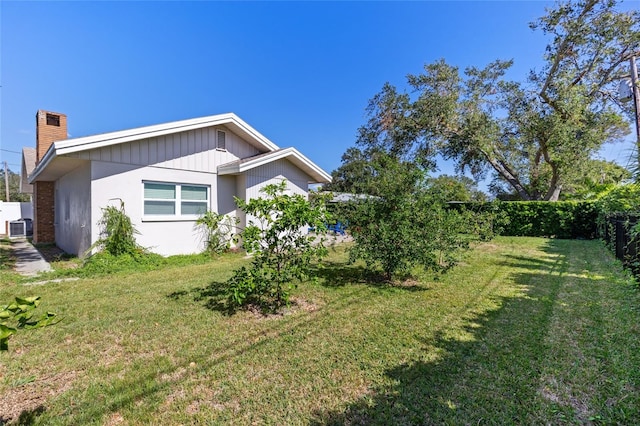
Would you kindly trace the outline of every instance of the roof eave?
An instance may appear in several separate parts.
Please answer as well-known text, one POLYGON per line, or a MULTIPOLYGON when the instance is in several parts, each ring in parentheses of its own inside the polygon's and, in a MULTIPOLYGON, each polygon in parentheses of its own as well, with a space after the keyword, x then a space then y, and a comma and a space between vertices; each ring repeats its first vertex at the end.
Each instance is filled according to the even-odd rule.
POLYGON ((273 155, 262 156, 254 160, 244 161, 237 161, 219 166, 217 170, 219 174, 223 175, 232 174, 238 174, 243 173, 254 168, 259 167, 280 159, 287 159, 291 157, 295 160, 294 164, 299 167, 308 175, 314 179, 308 183, 328 183, 332 181, 331 176, 318 166, 294 148, 291 147, 274 152, 273 155))
POLYGON ((57 142, 54 142, 47 150, 44 156, 41 160, 36 166, 32 173, 28 177, 28 183, 31 184, 36 181, 38 176, 57 155, 55 146, 57 142))
POLYGON ((96 135, 61 141, 57 144, 58 155, 66 154, 93 149, 144 139, 219 125, 227 125, 249 137, 261 147, 270 151, 274 151, 278 149, 276 145, 233 113, 226 113, 217 115, 173 122, 96 135))

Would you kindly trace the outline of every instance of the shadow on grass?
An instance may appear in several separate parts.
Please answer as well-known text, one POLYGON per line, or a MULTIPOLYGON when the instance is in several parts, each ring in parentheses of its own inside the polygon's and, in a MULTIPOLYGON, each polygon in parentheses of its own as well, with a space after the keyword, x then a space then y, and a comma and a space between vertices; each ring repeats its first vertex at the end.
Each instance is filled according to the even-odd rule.
POLYGON ((11 247, 12 242, 6 239, 3 239, 0 243, 0 270, 4 270, 9 271, 13 269, 15 265, 16 260, 11 247))
MULTIPOLYGON (((402 281, 392 282, 385 280, 381 274, 369 271, 365 267, 336 262, 325 262, 321 265, 316 265, 312 267, 310 275, 318 279, 319 283, 325 287, 336 288, 354 284, 363 284, 383 290, 388 290, 392 291, 399 290, 412 292, 429 290, 426 286, 420 284, 416 281, 406 279, 402 281)), ((188 290, 184 290, 171 293, 166 297, 174 300, 178 300, 184 297, 191 297, 195 303, 201 303, 208 309, 227 315, 231 315, 237 311, 230 307, 227 300, 229 294, 227 282, 212 281, 207 287, 198 287, 188 290)), ((264 313, 270 312, 268 307, 264 309, 264 313)))
POLYGON ((192 289, 174 292, 166 296, 174 300, 178 300, 184 297, 191 297, 194 302, 201 304, 206 308, 213 311, 219 312, 225 315, 231 315, 236 311, 229 307, 227 302, 228 294, 228 288, 225 282, 214 281, 205 287, 196 287, 192 289))
MULTIPOLYGON (((435 347, 441 356, 434 360, 420 360, 421 356, 415 357, 416 361, 394 366, 386 370, 386 384, 375 387, 342 410, 316 410, 311 425, 377 424, 397 424, 433 425, 448 424, 590 424, 593 417, 610 410, 604 403, 599 406, 588 406, 601 399, 591 395, 586 407, 565 395, 554 393, 546 387, 543 372, 550 370, 545 337, 549 334, 555 305, 567 274, 567 243, 550 241, 541 248, 549 255, 542 260, 518 256, 508 256, 507 261, 497 260, 496 264, 508 266, 514 270, 509 277, 520 292, 510 296, 498 296, 498 308, 464 317, 465 324, 457 338, 451 337, 451 330, 439 330, 434 333, 424 332, 419 340, 422 344, 424 356, 432 355, 435 347)), ((571 276, 576 288, 582 288, 604 283, 602 279, 590 279, 571 276)), ((605 390, 594 387, 603 394, 602 401, 626 395, 605 395, 605 390)), ((619 421, 611 409, 608 414, 613 424, 619 421)), ((460 311, 469 315, 471 306, 460 311)), ((584 353, 597 359, 598 354, 584 353)))
POLYGON ((25 410, 21 412, 17 419, 6 419, 0 416, 0 425, 4 425, 12 421, 11 425, 23 426, 27 426, 35 424, 38 417, 42 415, 45 411, 45 409, 41 404, 35 408, 29 410, 25 410))
POLYGON ((329 288, 336 288, 354 284, 362 284, 384 290, 424 291, 429 289, 413 280, 408 276, 395 281, 390 281, 385 278, 382 273, 368 270, 363 265, 355 265, 342 262, 336 262, 326 261, 319 265, 316 265, 312 268, 311 275, 317 278, 322 286, 329 288))

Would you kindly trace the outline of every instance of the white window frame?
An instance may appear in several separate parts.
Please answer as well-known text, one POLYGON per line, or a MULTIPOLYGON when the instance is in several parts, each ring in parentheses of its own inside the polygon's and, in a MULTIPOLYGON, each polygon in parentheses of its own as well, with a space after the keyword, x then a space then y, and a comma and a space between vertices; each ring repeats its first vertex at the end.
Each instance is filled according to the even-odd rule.
POLYGON ((144 180, 142 183, 142 222, 165 221, 196 221, 202 214, 182 214, 182 204, 192 202, 206 202, 206 211, 211 208, 211 185, 194 183, 172 182, 149 180, 144 180), (173 186, 175 191, 175 199, 157 198, 145 198, 145 184, 155 184, 173 186), (153 201, 174 202, 174 214, 147 214, 145 211, 145 201, 153 201), (191 187, 206 188, 206 200, 182 200, 182 187, 191 187))

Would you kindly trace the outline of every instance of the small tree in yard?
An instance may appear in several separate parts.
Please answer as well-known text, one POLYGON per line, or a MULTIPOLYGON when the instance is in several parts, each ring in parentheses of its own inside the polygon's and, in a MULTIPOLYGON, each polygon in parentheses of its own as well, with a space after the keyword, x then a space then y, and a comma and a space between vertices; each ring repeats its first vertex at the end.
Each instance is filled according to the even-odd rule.
POLYGON ((429 191, 425 185, 424 172, 412 163, 400 162, 389 156, 379 155, 372 165, 375 170, 374 181, 379 195, 356 202, 351 224, 352 233, 355 243, 350 252, 350 260, 363 259, 369 269, 381 268, 386 280, 391 280, 394 275, 407 275, 416 265, 428 270, 443 271, 455 264, 459 252, 467 247, 470 241, 478 238, 472 226, 480 222, 470 220, 471 212, 459 212, 447 208, 444 201, 429 191))
POLYGON ((323 203, 312 204, 304 197, 298 194, 292 195, 286 194, 286 180, 280 183, 267 185, 261 191, 267 196, 246 201, 236 198, 236 204, 250 217, 248 226, 241 232, 242 243, 247 252, 254 256, 250 268, 243 267, 236 271, 229 281, 229 305, 233 308, 254 304, 270 310, 275 310, 289 303, 290 292, 294 281, 308 277, 312 260, 320 259, 328 253, 323 243, 328 217, 323 203), (316 235, 307 234, 307 227, 315 227, 316 235))

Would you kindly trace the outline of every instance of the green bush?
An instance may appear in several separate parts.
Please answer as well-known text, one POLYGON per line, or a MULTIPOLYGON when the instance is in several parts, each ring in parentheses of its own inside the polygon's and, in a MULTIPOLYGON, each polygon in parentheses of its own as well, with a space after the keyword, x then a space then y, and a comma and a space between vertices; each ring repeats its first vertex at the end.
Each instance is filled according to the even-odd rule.
POLYGON ((54 324, 60 321, 56 314, 49 312, 44 313, 38 319, 34 318, 33 314, 40 302, 40 296, 35 296, 31 297, 16 297, 13 303, 0 307, 0 351, 8 351, 8 339, 20 329, 26 330, 43 327, 54 324))
POLYGON ((89 248, 88 252, 98 249, 100 251, 105 251, 114 256, 118 256, 124 254, 134 255, 145 250, 136 243, 135 235, 139 233, 133 225, 129 216, 125 214, 124 202, 120 199, 120 207, 108 206, 102 209, 102 216, 98 222, 100 230, 100 238, 89 248))
POLYGON ((640 185, 633 183, 631 184, 617 185, 611 188, 599 197, 596 202, 599 212, 604 215, 614 213, 640 211, 640 185))
POLYGON ((322 234, 326 233, 325 225, 330 218, 320 199, 313 204, 299 194, 289 195, 285 193, 286 181, 280 183, 268 185, 261 190, 266 196, 245 201, 236 197, 236 203, 250 218, 249 223, 241 233, 242 246, 253 256, 251 267, 238 269, 228 282, 229 288, 228 302, 231 310, 253 304, 265 310, 274 311, 283 306, 289 304, 290 291, 294 285, 294 281, 309 277, 311 260, 319 260, 327 254, 322 234), (320 236, 318 241, 314 235, 307 234, 308 227, 313 227, 320 236))
POLYGON ((234 238, 233 230, 237 223, 237 219, 208 210, 200 217, 196 221, 195 227, 202 233, 205 244, 205 252, 211 254, 219 254, 231 248, 231 244, 234 238))
POLYGON ((453 266, 472 240, 491 238, 489 213, 468 211, 449 208, 440 193, 425 190, 423 171, 409 163, 398 162, 391 158, 380 157, 372 166, 375 171, 375 182, 378 196, 365 198, 351 203, 341 210, 349 215, 349 222, 354 244, 350 251, 350 260, 362 259, 373 273, 381 269, 385 279, 389 281, 396 277, 408 276, 416 266, 429 271, 442 272, 453 266))
POLYGON ((596 225, 598 214, 598 206, 596 202, 586 201, 561 201, 557 202, 537 201, 520 201, 502 202, 496 201, 488 204, 484 208, 492 207, 497 214, 503 217, 500 234, 510 236, 533 236, 572 239, 578 238, 587 239, 596 238, 596 225))

